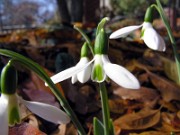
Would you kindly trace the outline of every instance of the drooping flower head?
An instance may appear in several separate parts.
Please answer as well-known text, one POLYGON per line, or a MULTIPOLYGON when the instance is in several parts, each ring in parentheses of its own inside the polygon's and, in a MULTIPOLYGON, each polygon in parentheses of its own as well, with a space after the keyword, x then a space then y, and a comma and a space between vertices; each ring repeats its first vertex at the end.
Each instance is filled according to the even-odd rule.
MULTIPOLYGON (((71 81, 74 85, 75 82, 77 82, 77 80, 82 83, 83 83, 87 82, 90 78, 91 74, 91 65, 90 65, 82 71, 73 76, 72 77, 71 81)), ((81 53, 80 58, 81 56, 80 60, 76 65, 76 66, 85 65, 90 61, 88 57, 88 47, 87 42, 85 42, 82 47, 81 49, 81 53)))
MULTIPOLYGON (((3 124, 3 122, 7 123, 8 122, 10 126, 13 126, 15 124, 20 123, 20 117, 18 101, 16 96, 17 78, 17 72, 15 68, 8 63, 3 69, 1 75, 1 88, 0 107, 2 107, 3 108, 0 114, 0 121, 1 121, 1 119, 5 120, 1 122, 3 124), (2 118, 3 116, 4 118, 2 118)), ((7 131, 8 129, 7 124, 3 129, 7 131)))
POLYGON ((91 79, 99 83, 103 82, 108 77, 118 84, 118 85, 122 86, 126 88, 137 89, 140 87, 138 80, 126 69, 123 67, 116 64, 112 64, 109 59, 107 54, 108 52, 109 46, 108 37, 103 27, 99 32, 96 37, 94 48, 94 54, 95 52, 94 60, 95 58, 94 63, 91 76, 91 79))
POLYGON ((166 49, 166 46, 164 41, 163 39, 156 31, 153 27, 152 25, 153 19, 153 7, 149 7, 146 12, 144 19, 144 21, 141 25, 129 26, 122 28, 114 32, 110 35, 110 39, 115 39, 123 37, 125 37, 131 33, 132 32, 142 27, 141 34, 141 39, 143 39, 146 45, 150 48, 154 50, 163 51, 167 50, 166 49))
MULTIPOLYGON (((93 61, 94 60, 89 61, 88 54, 88 50, 87 43, 85 42, 82 47, 81 50, 81 57, 79 62, 74 66, 63 71, 58 73, 55 75, 51 77, 51 79, 55 84, 62 81, 67 79, 71 77, 72 77, 71 81, 73 84, 77 82, 78 81, 82 83, 84 83, 88 81, 90 77, 91 73, 91 64, 93 61)), ((47 85, 46 83, 45 85, 47 85)))
POLYGON ((0 135, 8 135, 8 131, 9 131, 8 127, 11 126, 13 126, 21 122, 21 117, 19 109, 19 102, 23 103, 26 107, 40 117, 45 119, 51 122, 59 124, 63 123, 67 123, 71 120, 70 119, 64 112, 57 108, 53 106, 43 103, 26 101, 19 97, 16 92, 17 80, 17 72, 15 68, 11 65, 11 62, 9 62, 3 69, 1 75, 1 88, 0 107, 0 127, 1 127, 0 131, 0 135))

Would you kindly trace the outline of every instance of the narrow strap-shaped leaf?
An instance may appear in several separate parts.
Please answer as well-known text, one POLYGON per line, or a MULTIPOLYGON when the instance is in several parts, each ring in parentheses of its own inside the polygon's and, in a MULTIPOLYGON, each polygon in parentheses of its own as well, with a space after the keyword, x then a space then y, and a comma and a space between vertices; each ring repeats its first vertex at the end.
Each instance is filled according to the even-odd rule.
POLYGON ((174 54, 177 68, 178 72, 178 75, 179 79, 178 81, 180 85, 180 57, 178 53, 177 48, 176 42, 174 37, 169 23, 166 16, 165 15, 164 11, 161 4, 159 0, 156 0, 157 6, 159 7, 156 7, 164 23, 169 36, 170 40, 172 44, 174 54))
POLYGON ((111 135, 115 135, 113 123, 113 120, 111 118, 109 121, 109 134, 111 135))
POLYGON ((101 121, 99 120, 97 120, 99 119, 95 117, 93 120, 94 131, 94 135, 104 135, 104 127, 101 121))
MULTIPOLYGON (((159 0, 156 0, 158 8, 158 10, 162 20, 163 20, 164 23, 167 28, 168 33, 172 35, 172 32, 167 18, 165 14, 161 4, 159 0)), ((170 38, 171 38, 171 37, 170 36, 170 38)))
POLYGON ((50 88, 59 101, 62 107, 63 107, 67 114, 71 119, 77 128, 80 135, 84 135, 86 134, 81 124, 77 118, 77 117, 71 108, 67 101, 63 96, 55 85, 40 65, 34 62, 28 58, 27 58, 22 55, 12 51, 4 49, 0 49, 0 54, 5 56, 13 58, 13 61, 20 64, 33 71, 44 81, 48 84, 50 88))
POLYGON ((90 50, 92 54, 93 56, 94 54, 93 47, 91 42, 89 38, 84 32, 83 30, 78 27, 74 25, 74 29, 75 29, 83 36, 87 43, 90 50))

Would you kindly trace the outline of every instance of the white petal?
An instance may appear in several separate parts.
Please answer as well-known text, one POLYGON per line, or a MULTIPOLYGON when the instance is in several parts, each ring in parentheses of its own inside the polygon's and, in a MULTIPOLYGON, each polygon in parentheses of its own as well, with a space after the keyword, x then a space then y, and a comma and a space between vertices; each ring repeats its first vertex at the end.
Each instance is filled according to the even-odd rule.
POLYGON ((111 39, 115 39, 127 36, 128 35, 132 32, 140 28, 141 27, 143 26, 141 25, 137 25, 139 26, 130 26, 122 28, 112 33, 109 38, 111 39))
POLYGON ((77 82, 78 81, 77 76, 78 75, 73 75, 71 79, 71 83, 73 84, 77 82))
POLYGON ((143 24, 143 28, 141 29, 153 28, 152 23, 148 22, 144 22, 143 24))
MULTIPOLYGON (((91 65, 90 65, 87 67, 82 71, 77 74, 78 81, 82 83, 83 83, 87 82, 90 78, 91 74, 91 65)), ((89 62, 89 59, 87 57, 83 57, 83 59, 82 57, 79 63, 80 65, 84 65, 89 62)))
POLYGON ((8 135, 8 129, 9 131, 8 126, 8 110, 7 112, 8 104, 8 96, 7 96, 3 94, 1 94, 0 101, 0 135, 8 135))
POLYGON ((84 83, 88 81, 90 79, 91 75, 91 69, 92 71, 91 65, 89 66, 85 69, 77 74, 78 81, 82 83, 84 83))
POLYGON ((19 100, 31 111, 40 117, 48 121, 59 124, 66 124, 70 122, 70 119, 68 115, 64 112, 58 108, 54 106, 43 103, 38 102, 34 102, 26 101, 19 97, 19 100))
POLYGON ((155 50, 161 51, 165 51, 166 50, 166 46, 164 41, 162 37, 152 28, 147 28, 146 30, 145 28, 144 34, 142 38, 147 46, 152 49, 155 50))
POLYGON ((91 61, 84 65, 80 65, 69 68, 51 77, 51 79, 55 84, 59 82, 63 81, 75 75, 86 68, 87 67, 95 60, 93 58, 91 61))
MULTIPOLYGON (((76 83, 78 81, 82 83, 84 83, 88 81, 90 77, 91 73, 91 65, 90 65, 83 70, 81 72, 77 73, 77 75, 72 76, 71 80, 72 84, 76 83)), ((81 66, 86 65, 89 61, 90 60, 86 57, 82 57, 79 62, 78 62, 76 66, 81 66)))
POLYGON ((114 64, 110 63, 108 57, 106 56, 103 57, 104 66, 105 74, 106 72, 107 76, 119 85, 125 88, 135 89, 139 89, 140 87, 139 81, 137 80, 135 76, 128 71, 128 70, 123 67, 116 64, 114 64))

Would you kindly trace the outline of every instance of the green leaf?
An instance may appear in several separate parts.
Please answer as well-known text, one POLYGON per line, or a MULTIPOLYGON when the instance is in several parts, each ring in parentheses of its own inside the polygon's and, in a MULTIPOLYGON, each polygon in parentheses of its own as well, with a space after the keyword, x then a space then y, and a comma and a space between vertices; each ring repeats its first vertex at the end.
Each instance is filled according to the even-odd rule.
POLYGON ((169 23, 167 17, 166 17, 163 9, 161 4, 159 0, 156 0, 157 6, 159 7, 156 7, 164 23, 166 28, 171 42, 173 49, 175 59, 178 73, 178 81, 180 85, 180 58, 179 54, 177 50, 178 50, 177 47, 176 42, 174 37, 169 23))
POLYGON ((95 117, 93 120, 94 131, 94 135, 104 135, 104 127, 101 121, 99 120, 97 120, 99 119, 95 117))
POLYGON ((74 29, 75 29, 83 36, 85 40, 88 44, 88 46, 91 51, 92 55, 94 55, 93 47, 89 38, 84 32, 83 30, 74 25, 74 29))
POLYGON ((166 17, 163 9, 161 4, 159 0, 156 0, 157 5, 158 7, 159 13, 162 19, 166 26, 170 28, 170 25, 169 25, 167 17, 166 17))
POLYGON ((112 119, 110 119, 109 122, 109 126, 110 130, 109 128, 109 134, 111 135, 115 135, 113 123, 112 119))
POLYGON ((178 78, 178 74, 177 67, 175 62, 165 57, 161 56, 160 59, 163 63, 163 67, 164 71, 168 78, 169 78, 178 84, 179 83, 178 78))
POLYGON ((27 58, 22 55, 12 51, 4 49, 0 49, 0 54, 5 56, 13 58, 13 62, 17 62, 15 63, 21 64, 32 71, 34 71, 42 80, 46 82, 52 91, 53 93, 59 101, 61 105, 64 109, 66 112, 70 117, 72 121, 75 125, 77 128, 80 135, 84 135, 85 133, 85 132, 81 124, 77 118, 77 117, 73 111, 68 103, 68 101, 66 100, 58 89, 47 74, 46 73, 42 67, 38 64, 27 58))

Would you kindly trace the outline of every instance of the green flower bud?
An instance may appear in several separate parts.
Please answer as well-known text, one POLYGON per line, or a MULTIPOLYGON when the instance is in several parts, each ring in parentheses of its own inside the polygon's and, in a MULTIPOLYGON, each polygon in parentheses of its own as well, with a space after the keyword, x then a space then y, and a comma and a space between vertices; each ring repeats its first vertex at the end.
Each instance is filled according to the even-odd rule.
POLYGON ((6 94, 12 94, 16 93, 17 83, 17 72, 15 68, 10 64, 10 61, 3 69, 1 75, 1 93, 6 94))
POLYGON ((81 50, 81 57, 87 57, 88 55, 88 44, 89 43, 85 42, 82 47, 81 50))
POLYGON ((108 37, 104 29, 102 28, 99 32, 97 36, 96 37, 94 49, 95 54, 107 54, 109 46, 108 39, 108 37))
POLYGON ((145 22, 149 22, 152 23, 153 21, 153 7, 148 7, 146 11, 146 13, 144 19, 145 22))

